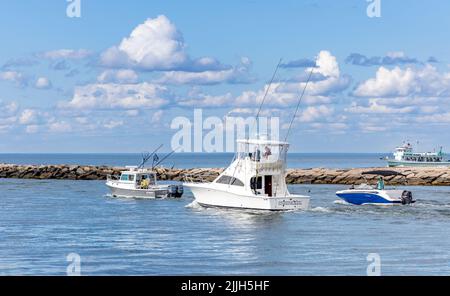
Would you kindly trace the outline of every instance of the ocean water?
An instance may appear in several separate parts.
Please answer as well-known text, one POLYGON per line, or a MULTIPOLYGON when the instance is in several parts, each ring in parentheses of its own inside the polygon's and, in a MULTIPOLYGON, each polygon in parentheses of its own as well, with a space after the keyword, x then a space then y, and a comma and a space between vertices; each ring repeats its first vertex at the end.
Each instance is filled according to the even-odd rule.
POLYGON ((345 205, 337 201, 334 192, 344 187, 333 185, 290 185, 291 192, 311 195, 311 209, 306 211, 281 213, 261 213, 252 211, 205 209, 195 204, 189 191, 179 200, 146 200, 111 198, 102 181, 31 180, 0 179, 0 275, 66 275, 68 253, 78 253, 81 259, 81 274, 88 275, 339 275, 366 275, 368 253, 378 253, 381 260, 381 274, 386 275, 450 275, 450 187, 410 187, 418 203, 410 206, 382 207, 345 205))
MULTIPOLYGON (((68 164, 91 165, 126 166, 127 165, 138 165, 142 159, 141 154, 134 154, 131 153, 127 154, 0 154, 0 163, 31 164, 68 164)), ((382 153, 288 153, 288 166, 291 168, 308 168, 317 167, 340 168, 365 167, 383 167, 387 165, 383 159, 390 154, 382 153)), ((229 153, 174 153, 161 164, 167 167, 192 168, 225 167, 229 165, 233 158, 233 154, 229 153)), ((166 154, 158 154, 161 160, 166 154)))

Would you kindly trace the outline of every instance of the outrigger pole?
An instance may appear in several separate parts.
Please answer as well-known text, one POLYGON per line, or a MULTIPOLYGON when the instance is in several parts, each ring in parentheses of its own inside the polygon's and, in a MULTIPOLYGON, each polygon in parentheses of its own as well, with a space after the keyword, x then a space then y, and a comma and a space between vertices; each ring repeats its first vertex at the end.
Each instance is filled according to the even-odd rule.
POLYGON ((143 168, 146 162, 162 147, 163 147, 163 144, 162 144, 156 148, 151 154, 147 153, 147 155, 144 155, 143 153, 142 158, 143 158, 141 164, 137 167, 139 168, 143 168))
POLYGON ((291 130, 293 124, 297 114, 303 97, 305 93, 307 87, 311 79, 314 69, 314 67, 311 67, 311 71, 310 71, 309 75, 302 92, 297 103, 297 105, 293 116, 291 121, 287 132, 285 138, 285 142, 286 142, 291 130))
POLYGON ((152 169, 153 169, 161 163, 166 159, 176 152, 178 149, 179 148, 172 150, 170 153, 165 156, 155 164, 153 166, 152 164, 152 169))

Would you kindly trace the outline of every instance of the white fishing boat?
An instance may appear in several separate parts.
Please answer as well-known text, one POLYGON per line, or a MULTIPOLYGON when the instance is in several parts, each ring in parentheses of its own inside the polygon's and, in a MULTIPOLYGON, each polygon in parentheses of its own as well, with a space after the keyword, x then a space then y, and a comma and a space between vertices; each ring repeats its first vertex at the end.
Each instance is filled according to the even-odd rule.
POLYGON ((446 155, 442 150, 442 146, 438 152, 413 152, 413 146, 409 143, 405 143, 405 144, 396 148, 394 154, 393 152, 394 157, 393 159, 389 158, 386 158, 389 167, 422 166, 426 167, 445 166, 450 167, 450 161, 445 159, 446 155))
POLYGON ((368 182, 356 186, 352 185, 350 189, 343 190, 336 192, 336 195, 343 200, 348 203, 356 205, 406 205, 414 203, 415 201, 412 196, 412 192, 407 190, 399 190, 394 188, 390 189, 385 189, 383 177, 394 176, 404 176, 403 174, 393 171, 386 171, 374 171, 364 172, 362 176, 369 175, 375 175, 379 176, 377 186, 367 185, 368 182))
POLYGON ((166 198, 170 197, 177 198, 181 197, 183 193, 183 185, 162 184, 158 184, 156 171, 155 173, 152 169, 133 167, 127 167, 127 170, 121 172, 121 176, 116 176, 108 175, 107 177, 106 186, 110 188, 112 197, 141 198, 148 198, 152 199, 159 198, 166 198))
POLYGON ((198 183, 190 181, 183 184, 192 191, 196 202, 202 206, 209 207, 219 207, 275 211, 298 210, 304 210, 308 208, 310 199, 308 196, 290 194, 287 187, 285 178, 286 172, 286 159, 289 146, 287 142, 272 141, 263 139, 237 140, 238 148, 234 160, 229 167, 222 172, 213 182, 202 182, 198 183))
POLYGON ((157 177, 157 173, 153 170, 166 159, 172 155, 175 151, 173 151, 160 160, 156 153, 163 145, 161 145, 151 153, 143 154, 141 164, 138 166, 127 166, 125 170, 121 172, 120 176, 108 175, 107 177, 106 186, 110 188, 112 197, 141 198, 148 198, 152 199, 161 198, 180 198, 183 194, 184 190, 182 184, 159 184, 157 177), (150 159, 154 159, 151 168, 146 168, 145 165, 150 159))

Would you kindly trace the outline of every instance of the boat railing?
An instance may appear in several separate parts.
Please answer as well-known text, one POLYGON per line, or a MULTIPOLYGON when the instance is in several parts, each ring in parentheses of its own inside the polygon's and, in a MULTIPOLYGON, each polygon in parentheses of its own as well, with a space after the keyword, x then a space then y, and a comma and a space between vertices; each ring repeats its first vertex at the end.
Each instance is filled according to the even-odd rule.
POLYGON ((278 159, 279 160, 261 161, 251 161, 252 169, 256 169, 257 167, 260 171, 261 170, 275 171, 283 169, 283 161, 278 159))

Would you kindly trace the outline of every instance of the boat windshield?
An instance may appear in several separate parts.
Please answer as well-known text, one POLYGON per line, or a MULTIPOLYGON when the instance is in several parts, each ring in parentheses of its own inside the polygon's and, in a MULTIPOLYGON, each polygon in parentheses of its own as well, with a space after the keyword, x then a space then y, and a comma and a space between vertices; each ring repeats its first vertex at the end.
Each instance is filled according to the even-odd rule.
POLYGON ((132 174, 122 174, 120 178, 121 181, 132 181, 130 182, 134 181, 134 177, 136 177, 132 174))

